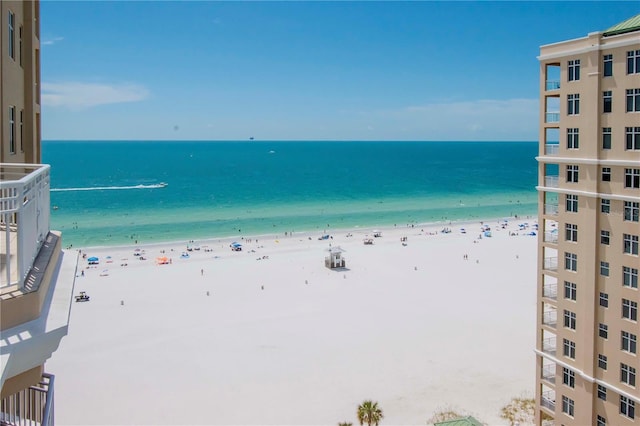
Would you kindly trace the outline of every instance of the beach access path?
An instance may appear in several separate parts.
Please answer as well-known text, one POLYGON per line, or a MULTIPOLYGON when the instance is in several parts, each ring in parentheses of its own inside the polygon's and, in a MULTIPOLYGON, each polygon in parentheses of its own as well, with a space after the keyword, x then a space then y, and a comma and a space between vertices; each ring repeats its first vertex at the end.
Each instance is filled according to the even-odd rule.
POLYGON ((490 221, 491 237, 480 238, 480 222, 451 226, 451 233, 442 233, 443 225, 384 228, 376 239, 372 229, 325 231, 332 237, 320 241, 318 233, 158 244, 151 246, 84 248, 78 267, 74 295, 85 290, 91 301, 73 304, 69 332, 45 367, 56 376, 56 423, 62 425, 241 425, 273 424, 290 425, 334 425, 342 421, 357 424, 356 407, 366 399, 377 401, 385 416, 381 424, 423 424, 437 409, 450 408, 473 415, 490 425, 507 424, 499 416, 500 410, 513 396, 532 396, 535 384, 536 238, 516 225, 530 220, 511 220, 504 230, 498 221, 490 221), (329 270, 323 262, 330 246, 345 249, 346 269, 329 270), (241 252, 229 249, 233 240, 243 244, 241 252), (159 257, 168 257, 169 264, 156 264, 159 257), (88 265, 88 257, 98 257, 97 265, 88 265), (373 245, 362 243, 372 237, 373 245))

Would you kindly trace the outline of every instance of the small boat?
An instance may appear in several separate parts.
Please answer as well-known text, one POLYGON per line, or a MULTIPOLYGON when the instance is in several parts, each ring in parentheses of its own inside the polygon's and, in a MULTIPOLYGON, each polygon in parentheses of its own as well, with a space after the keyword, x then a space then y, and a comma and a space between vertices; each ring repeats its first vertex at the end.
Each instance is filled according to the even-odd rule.
POLYGON ((161 182, 158 184, 159 186, 164 188, 164 187, 168 186, 168 183, 164 182, 161 182))

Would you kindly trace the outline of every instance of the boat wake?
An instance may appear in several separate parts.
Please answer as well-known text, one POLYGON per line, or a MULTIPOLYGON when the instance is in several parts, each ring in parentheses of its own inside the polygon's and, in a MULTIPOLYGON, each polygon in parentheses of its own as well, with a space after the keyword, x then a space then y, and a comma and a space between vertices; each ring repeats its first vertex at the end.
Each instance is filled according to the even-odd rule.
POLYGON ((142 184, 130 186, 116 186, 94 187, 65 188, 53 188, 49 190, 53 192, 78 191, 87 191, 110 190, 120 190, 143 189, 152 189, 163 188, 169 185, 167 183, 161 182, 162 183, 154 184, 142 185, 142 184))

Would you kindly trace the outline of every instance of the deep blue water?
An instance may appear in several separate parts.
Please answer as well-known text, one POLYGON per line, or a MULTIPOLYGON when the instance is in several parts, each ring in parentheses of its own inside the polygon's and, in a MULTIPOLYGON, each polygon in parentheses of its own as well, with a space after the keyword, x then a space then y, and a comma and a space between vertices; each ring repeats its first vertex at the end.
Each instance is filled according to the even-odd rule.
POLYGON ((247 235, 341 228, 501 217, 536 214, 537 142, 275 142, 105 141, 43 141, 43 162, 52 165, 52 222, 52 229, 62 229, 65 245, 88 246, 130 243, 134 240, 152 242, 207 238, 234 235, 247 235), (163 188, 153 187, 161 182, 169 184, 163 188), (129 189, 97 189, 122 186, 129 189), (60 191, 72 188, 89 189, 60 191))

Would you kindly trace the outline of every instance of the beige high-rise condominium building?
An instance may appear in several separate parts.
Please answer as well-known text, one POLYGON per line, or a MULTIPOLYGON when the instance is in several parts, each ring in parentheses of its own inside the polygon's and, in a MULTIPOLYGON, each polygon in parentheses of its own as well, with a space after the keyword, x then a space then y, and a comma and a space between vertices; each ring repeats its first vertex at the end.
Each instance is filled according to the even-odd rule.
POLYGON ((49 166, 41 164, 40 121, 40 78, 39 1, 0 1, 0 3, 0 258, 0 425, 54 424, 54 376, 45 372, 45 362, 57 348, 62 338, 67 332, 78 253, 61 250, 61 234, 49 229, 49 191, 50 173, 49 166))
POLYGON ((605 31, 590 33, 586 37, 542 46, 540 53, 540 115, 539 178, 538 185, 540 229, 538 256, 536 371, 536 424, 579 425, 631 425, 640 423, 640 369, 638 305, 640 299, 638 286, 640 221, 640 14, 605 31))

